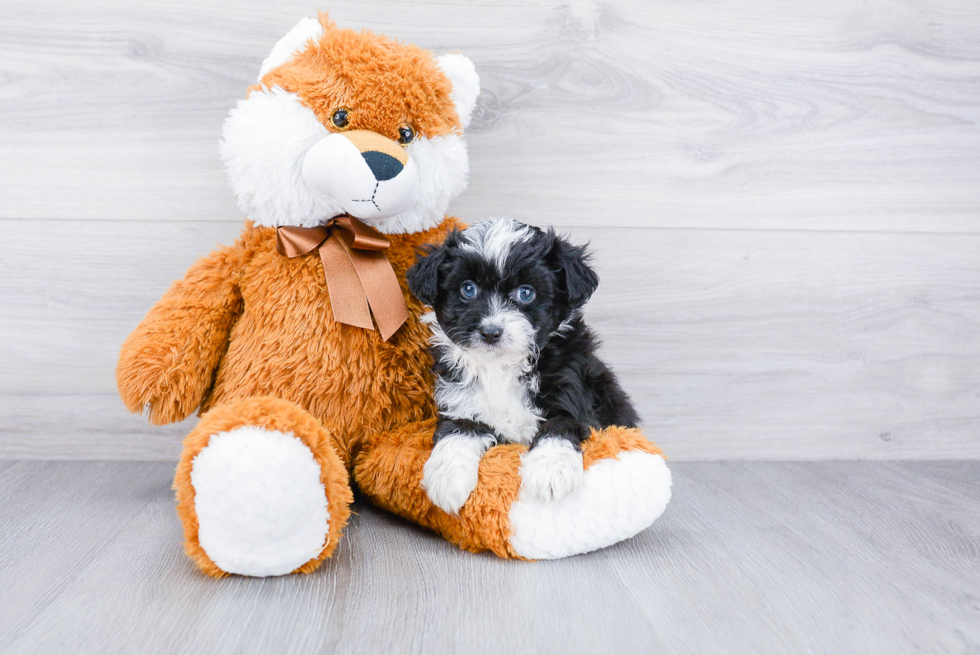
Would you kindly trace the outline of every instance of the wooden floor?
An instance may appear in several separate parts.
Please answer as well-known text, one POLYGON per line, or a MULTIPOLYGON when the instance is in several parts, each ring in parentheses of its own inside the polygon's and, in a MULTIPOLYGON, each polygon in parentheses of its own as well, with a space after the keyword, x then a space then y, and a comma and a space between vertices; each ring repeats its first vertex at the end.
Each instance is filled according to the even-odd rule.
POLYGON ((183 555, 170 487, 172 463, 0 461, 0 653, 113 653, 332 652, 602 653, 657 652, 880 653, 977 652, 980 648, 980 462, 674 463, 675 496, 661 522, 632 540, 601 552, 555 562, 523 563, 461 552, 430 534, 361 502, 335 558, 314 575, 267 579, 209 579, 197 573, 183 555))

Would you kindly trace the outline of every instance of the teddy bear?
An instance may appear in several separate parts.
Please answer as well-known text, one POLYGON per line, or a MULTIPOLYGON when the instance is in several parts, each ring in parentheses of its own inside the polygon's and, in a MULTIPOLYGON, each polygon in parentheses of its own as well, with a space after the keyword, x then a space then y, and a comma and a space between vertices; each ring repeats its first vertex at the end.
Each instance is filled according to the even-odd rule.
POLYGON ((464 549, 518 559, 556 558, 594 550, 630 537, 654 523, 670 498, 670 474, 660 450, 635 429, 613 428, 594 434, 583 444, 585 475, 579 490, 558 502, 546 503, 521 493, 522 446, 498 446, 487 453, 480 467, 478 486, 457 515, 434 507, 421 486, 422 469, 430 453, 436 417, 428 327, 419 319, 428 310, 409 292, 404 275, 422 246, 439 242, 459 222, 446 214, 451 201, 466 188, 469 164, 464 134, 473 114, 481 83, 472 62, 460 54, 439 55, 369 32, 340 29, 324 14, 302 20, 275 45, 246 95, 229 114, 222 129, 220 153, 246 223, 238 240, 197 261, 158 301, 122 346, 117 369, 118 390, 127 407, 158 425, 182 420, 197 410, 201 418, 184 440, 174 484, 187 555, 206 575, 268 576, 312 572, 335 551, 350 513, 354 484, 371 503, 425 526, 464 549))

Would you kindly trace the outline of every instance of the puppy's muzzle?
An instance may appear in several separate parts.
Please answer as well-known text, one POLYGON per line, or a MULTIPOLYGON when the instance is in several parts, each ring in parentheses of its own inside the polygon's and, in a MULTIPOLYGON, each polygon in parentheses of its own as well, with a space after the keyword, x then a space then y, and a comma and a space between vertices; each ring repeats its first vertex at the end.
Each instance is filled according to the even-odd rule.
POLYGON ((371 130, 355 130, 347 132, 329 134, 311 147, 303 160, 302 177, 312 192, 339 205, 347 214, 366 220, 386 218, 405 211, 416 202, 418 191, 418 179, 417 170, 407 151, 396 142, 371 130))

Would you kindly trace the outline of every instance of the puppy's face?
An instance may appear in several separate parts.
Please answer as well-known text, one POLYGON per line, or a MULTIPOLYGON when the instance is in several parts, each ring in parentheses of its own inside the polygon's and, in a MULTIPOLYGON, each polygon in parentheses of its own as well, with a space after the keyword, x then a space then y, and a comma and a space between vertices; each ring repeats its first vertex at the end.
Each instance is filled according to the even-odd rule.
POLYGON ((586 302, 598 284, 597 275, 588 264, 585 248, 573 246, 552 231, 545 231, 506 218, 477 224, 461 232, 452 232, 442 247, 431 251, 408 271, 409 287, 419 299, 432 306, 441 329, 459 348, 490 358, 525 360, 543 346, 567 319, 586 302))

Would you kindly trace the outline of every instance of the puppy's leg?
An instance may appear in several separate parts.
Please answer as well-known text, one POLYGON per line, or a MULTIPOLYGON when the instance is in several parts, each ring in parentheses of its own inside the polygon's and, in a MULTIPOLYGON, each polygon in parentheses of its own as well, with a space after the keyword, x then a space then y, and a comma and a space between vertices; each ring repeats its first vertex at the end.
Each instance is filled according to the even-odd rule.
POLYGON ((523 489, 535 498, 546 501, 555 501, 565 497, 580 485, 584 475, 583 457, 579 444, 588 436, 587 429, 582 424, 567 418, 551 418, 542 425, 529 450, 523 457, 520 471, 523 489))
POLYGON ((435 444, 429 458, 424 467, 421 484, 432 502, 449 514, 457 514, 477 485, 479 465, 484 453, 497 442, 491 428, 477 421, 446 419, 441 417, 433 439, 435 444))

